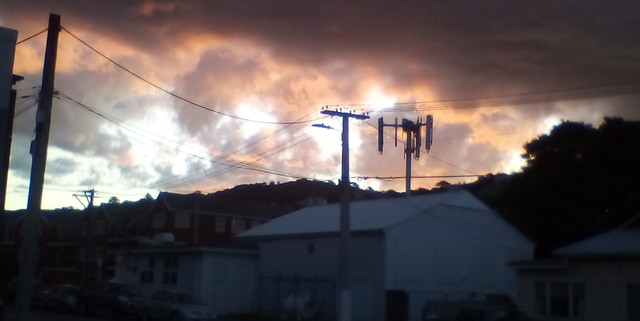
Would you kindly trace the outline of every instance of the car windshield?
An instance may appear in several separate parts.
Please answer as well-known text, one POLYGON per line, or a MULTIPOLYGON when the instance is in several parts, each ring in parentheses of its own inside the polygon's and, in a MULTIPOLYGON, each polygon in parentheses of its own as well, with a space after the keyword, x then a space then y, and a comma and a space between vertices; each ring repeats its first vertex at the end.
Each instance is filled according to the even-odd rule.
POLYGON ((127 295, 142 296, 141 292, 135 287, 131 285, 125 284, 115 283, 111 283, 110 286, 110 291, 108 292, 111 292, 115 294, 127 295))
POLYGON ((202 305, 204 306, 205 304, 201 299, 194 295, 187 293, 174 292, 175 297, 177 302, 181 304, 202 305))

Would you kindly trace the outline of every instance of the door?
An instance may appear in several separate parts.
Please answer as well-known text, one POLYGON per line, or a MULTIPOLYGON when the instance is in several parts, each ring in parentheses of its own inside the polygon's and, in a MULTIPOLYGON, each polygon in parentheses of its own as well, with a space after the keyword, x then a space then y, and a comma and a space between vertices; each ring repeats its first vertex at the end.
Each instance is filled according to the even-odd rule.
POLYGON ((408 319, 409 306, 408 297, 406 291, 400 290, 387 290, 386 293, 386 321, 407 321, 408 319))

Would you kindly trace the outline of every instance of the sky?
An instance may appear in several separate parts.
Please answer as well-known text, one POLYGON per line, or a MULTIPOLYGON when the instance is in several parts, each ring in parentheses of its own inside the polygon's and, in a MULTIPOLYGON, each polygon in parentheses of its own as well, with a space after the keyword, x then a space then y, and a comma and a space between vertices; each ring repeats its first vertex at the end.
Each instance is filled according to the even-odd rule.
MULTIPOLYGON (((384 153, 378 153, 378 117, 388 125, 404 118, 415 121, 432 114, 434 126, 433 145, 412 163, 412 188, 431 188, 442 179, 452 183, 475 181, 473 177, 417 178, 421 176, 458 176, 521 171, 523 145, 565 120, 583 122, 597 126, 607 117, 640 120, 640 4, 635 1, 413 1, 335 1, 265 0, 227 1, 205 0, 157 1, 3 0, 0 4, 0 26, 17 30, 19 42, 47 28, 50 13, 60 14, 62 27, 58 48, 53 112, 42 208, 84 207, 74 196, 94 187, 97 205, 114 196, 125 202, 164 191, 179 193, 209 193, 243 184, 288 182, 300 178, 337 181, 341 174, 341 119, 320 114, 323 108, 368 115, 370 120, 350 120, 350 177, 362 188, 405 191, 404 133, 399 129, 396 147, 393 127, 385 127, 384 153), (336 130, 317 128, 311 124, 326 124, 336 130)), ((14 87, 18 92, 6 209, 26 208, 31 164, 29 145, 34 136, 38 91, 41 84, 46 32, 16 45, 14 73, 26 78, 14 87)))

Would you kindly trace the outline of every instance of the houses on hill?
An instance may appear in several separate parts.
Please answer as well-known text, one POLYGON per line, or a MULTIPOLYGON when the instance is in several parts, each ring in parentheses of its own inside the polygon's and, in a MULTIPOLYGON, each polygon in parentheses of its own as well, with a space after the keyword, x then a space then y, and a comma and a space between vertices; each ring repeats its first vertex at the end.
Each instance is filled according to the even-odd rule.
MULTIPOLYGON (((81 285, 84 278, 89 284, 98 279, 109 279, 115 277, 115 269, 118 262, 115 251, 135 248, 153 239, 155 234, 172 234, 175 244, 207 244, 228 245, 232 243, 233 235, 291 211, 289 208, 254 202, 245 202, 219 198, 212 194, 195 193, 186 195, 163 192, 155 199, 144 199, 137 202, 111 203, 104 203, 87 211, 64 209, 50 211, 43 209, 39 224, 39 253, 37 267, 37 279, 46 284, 65 283, 81 285), (87 257, 87 248, 92 248, 92 253, 87 257)), ((4 286, 10 278, 18 276, 19 254, 22 242, 21 232, 26 210, 7 211, 2 244, 4 286)))

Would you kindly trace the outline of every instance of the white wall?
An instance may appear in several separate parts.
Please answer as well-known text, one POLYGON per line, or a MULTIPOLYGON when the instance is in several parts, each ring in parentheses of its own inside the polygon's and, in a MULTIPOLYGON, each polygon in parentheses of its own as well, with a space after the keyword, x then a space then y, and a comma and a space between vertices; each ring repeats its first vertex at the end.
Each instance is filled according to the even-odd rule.
MULTIPOLYGON (((337 282, 339 263, 339 237, 325 237, 323 238, 307 238, 264 241, 259 243, 260 249, 259 272, 261 276, 274 277, 274 276, 291 277, 332 279, 337 282), (313 245, 313 253, 309 253, 309 245, 313 245)), ((352 302, 353 320, 382 320, 384 316, 384 265, 384 244, 382 236, 355 236, 351 238, 350 270, 352 278, 352 302)))
POLYGON ((203 253, 202 260, 202 274, 199 292, 201 296, 218 314, 231 312, 235 313, 252 311, 255 305, 256 292, 257 286, 256 259, 256 255, 216 253, 203 253))
POLYGON ((163 284, 163 275, 164 269, 163 260, 164 254, 156 253, 132 254, 127 261, 116 268, 116 280, 134 284, 149 298, 151 294, 158 290, 171 288, 198 294, 203 300, 219 314, 231 312, 244 312, 252 310, 255 305, 255 292, 257 287, 256 266, 256 253, 244 253, 240 254, 220 252, 194 251, 195 252, 169 253, 179 257, 178 278, 176 286, 163 284), (148 264, 149 255, 155 255, 154 284, 140 284, 140 275, 142 271, 149 271, 148 264))
POLYGON ((386 289, 407 291, 409 295, 410 320, 419 320, 426 299, 460 298, 468 297, 469 293, 476 293, 476 298, 481 298, 485 294, 508 294, 516 301, 517 290, 516 273, 507 266, 508 261, 519 259, 532 259, 534 246, 525 239, 493 213, 457 207, 447 206, 413 218, 387 231, 386 250, 388 254, 387 261, 386 289))

